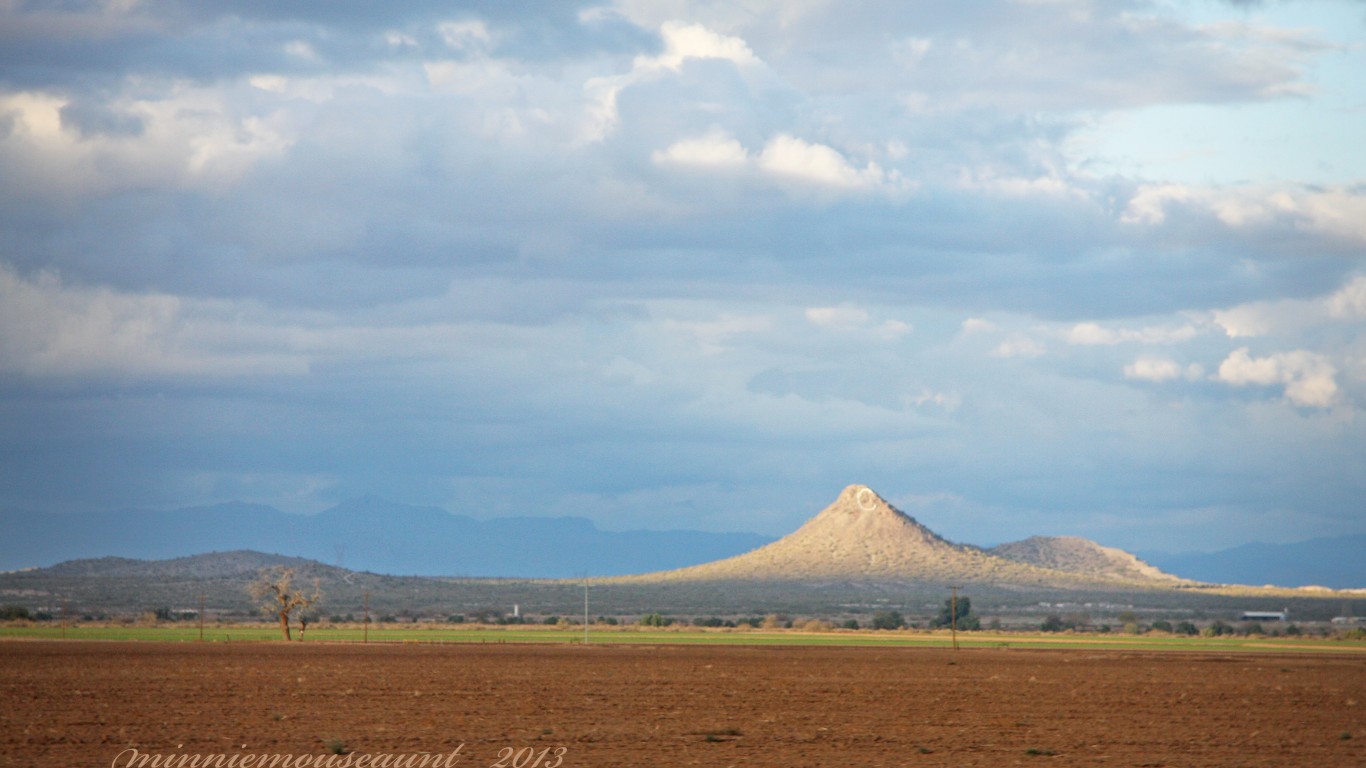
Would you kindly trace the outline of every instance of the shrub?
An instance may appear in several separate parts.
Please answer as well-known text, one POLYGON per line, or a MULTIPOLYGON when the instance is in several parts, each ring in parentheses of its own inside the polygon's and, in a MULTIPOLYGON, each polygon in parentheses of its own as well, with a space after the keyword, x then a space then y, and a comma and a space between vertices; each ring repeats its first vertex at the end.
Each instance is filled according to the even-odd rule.
POLYGON ((1040 630, 1044 632, 1060 632, 1067 628, 1060 616, 1054 615, 1048 615, 1040 626, 1040 630))
POLYGON ((971 613, 971 599, 964 595, 955 601, 951 598, 945 600, 939 615, 929 624, 933 628, 955 627, 959 630, 971 631, 980 629, 980 619, 971 613), (955 607, 956 609, 956 624, 955 620, 955 607))
POLYGON ((30 612, 24 606, 9 605, 0 608, 0 620, 26 620, 30 618, 30 612))
POLYGON ((872 628, 876 630, 893 630, 900 629, 906 626, 904 618, 898 611, 880 611, 873 615, 871 623, 872 628))
POLYGON ((842 626, 844 629, 855 630, 861 629, 859 623, 857 619, 849 619, 842 623, 842 626))
POLYGON ((1165 620, 1157 620, 1152 623, 1151 628, 1156 631, 1160 631, 1168 633, 1173 633, 1174 629, 1172 624, 1165 620))
POLYGON ((1193 636, 1199 634, 1198 628, 1191 621, 1183 621, 1176 624, 1173 630, 1175 634, 1182 635, 1193 636))
POLYGON ((1217 619, 1215 622, 1201 631, 1202 635, 1208 637, 1217 637, 1231 635, 1235 634, 1235 629, 1230 625, 1217 619))

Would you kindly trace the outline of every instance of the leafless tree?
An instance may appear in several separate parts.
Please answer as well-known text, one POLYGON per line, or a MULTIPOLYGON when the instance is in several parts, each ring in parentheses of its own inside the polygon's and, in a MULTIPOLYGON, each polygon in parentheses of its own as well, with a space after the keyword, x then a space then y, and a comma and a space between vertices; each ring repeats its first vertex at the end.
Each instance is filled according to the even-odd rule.
POLYGON ((297 612, 301 614, 321 600, 322 596, 319 579, 314 579, 312 592, 294 588, 293 581, 295 574, 292 568, 276 566, 272 568, 262 569, 256 580, 249 585, 248 590, 252 597, 264 610, 277 616, 280 623, 282 635, 285 640, 291 640, 289 621, 291 614, 297 612))

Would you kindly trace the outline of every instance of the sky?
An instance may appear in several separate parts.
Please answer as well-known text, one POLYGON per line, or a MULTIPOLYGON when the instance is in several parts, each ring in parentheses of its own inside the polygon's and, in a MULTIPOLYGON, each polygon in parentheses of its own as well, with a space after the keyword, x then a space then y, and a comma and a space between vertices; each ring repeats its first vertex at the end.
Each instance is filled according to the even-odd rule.
POLYGON ((181 507, 241 499, 308 514, 364 494, 480 517, 576 515, 606 528, 789 532, 857 482, 951 539, 985 546, 1031 535, 1078 535, 1130 549, 1185 551, 1366 532, 1366 4, 1358 0, 1026 0, 947 3, 912 0, 618 0, 614 2, 296 2, 292 0, 0 0, 0 507, 49 516, 59 533, 62 512, 181 507))

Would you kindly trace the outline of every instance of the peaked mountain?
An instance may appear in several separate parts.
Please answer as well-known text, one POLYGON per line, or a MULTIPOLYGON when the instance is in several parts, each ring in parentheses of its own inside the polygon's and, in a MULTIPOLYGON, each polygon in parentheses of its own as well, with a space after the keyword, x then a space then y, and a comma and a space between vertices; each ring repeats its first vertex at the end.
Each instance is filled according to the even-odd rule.
POLYGON ((1089 540, 1072 536, 1056 537, 1035 536, 1024 540, 1002 544, 987 550, 990 554, 1015 562, 1092 577, 1177 583, 1183 582, 1181 578, 1164 572, 1123 550, 1104 546, 1089 540))
POLYGON ((1167 583, 1142 571, 1096 573, 1045 567, 993 554, 971 546, 951 543, 888 503, 865 485, 851 485, 830 505, 790 535, 748 553, 702 565, 614 580, 621 582, 699 581, 793 581, 948 582, 1007 584, 1034 587, 1073 587, 1102 584, 1167 583))

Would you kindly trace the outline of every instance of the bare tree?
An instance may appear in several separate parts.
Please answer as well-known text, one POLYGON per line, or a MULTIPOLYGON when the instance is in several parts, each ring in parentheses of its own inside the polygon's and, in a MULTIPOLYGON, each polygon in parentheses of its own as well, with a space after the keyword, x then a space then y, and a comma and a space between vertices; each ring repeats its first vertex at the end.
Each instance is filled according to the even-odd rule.
POLYGON ((261 570, 256 580, 248 587, 248 591, 264 610, 277 616, 280 623, 282 635, 285 640, 291 640, 289 621, 291 614, 297 611, 301 614, 321 600, 322 596, 319 579, 314 579, 312 593, 301 590, 296 590, 292 584, 295 574, 292 568, 281 566, 261 570))

